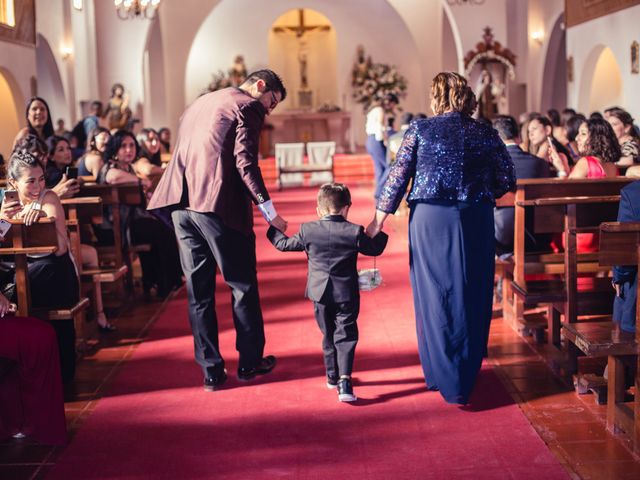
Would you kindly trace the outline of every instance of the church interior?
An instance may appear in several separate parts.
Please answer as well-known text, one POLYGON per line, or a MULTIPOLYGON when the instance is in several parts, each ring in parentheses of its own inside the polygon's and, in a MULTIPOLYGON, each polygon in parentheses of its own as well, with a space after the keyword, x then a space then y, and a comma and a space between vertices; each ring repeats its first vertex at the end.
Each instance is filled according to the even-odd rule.
MULTIPOLYGON (((263 479, 322 479, 343 475, 366 479, 640 479, 640 333, 635 329, 636 305, 619 321, 614 305, 623 298, 615 274, 620 265, 634 267, 631 298, 636 299, 640 243, 640 205, 631 200, 630 209, 639 218, 621 220, 624 190, 640 179, 640 0, 0 0, 0 265, 0 479, 135 479, 160 478, 263 479), (484 357, 468 404, 452 405, 426 386, 417 344, 410 252, 413 203, 405 201, 386 221, 387 247, 379 257, 359 256, 358 269, 374 278, 367 288, 360 284, 359 337, 353 377, 358 401, 342 404, 325 385, 320 334, 305 290, 307 257, 303 253, 281 254, 267 240, 268 223, 253 209, 258 284, 268 353, 279 358, 274 372, 246 382, 232 374, 218 392, 203 391, 189 320, 190 299, 177 254, 161 253, 176 238, 144 209, 176 156, 182 113, 200 98, 244 85, 250 73, 264 69, 278 73, 288 93, 263 120, 255 162, 274 203, 293 236, 304 222, 315 220, 318 186, 339 181, 351 189, 349 221, 367 228, 390 170, 406 149, 406 133, 435 119, 431 81, 441 72, 458 72, 475 95, 474 122, 494 128, 506 145, 542 162, 548 174, 522 176, 514 159, 517 185, 495 201, 496 250, 492 313, 484 357), (32 206, 52 192, 65 218, 11 217, 7 203, 23 195, 14 164, 25 150, 44 166, 45 188, 32 206), (106 164, 110 140, 120 135, 134 140, 136 157, 121 183, 111 182, 106 164), (600 125, 612 139, 617 158, 586 163, 581 134, 592 124, 600 125), (45 256, 71 277, 38 277, 37 267, 45 256), (370 145, 373 136, 383 149, 381 168, 370 145), (502 133, 507 118, 516 128, 509 139, 502 133), (62 307, 55 302, 73 290, 75 296, 62 307), (586 234, 594 241, 589 249, 580 245, 586 234), (508 211, 510 223, 498 225, 508 211)), ((235 302, 221 268, 214 267, 217 334, 230 373, 238 367, 235 302)))

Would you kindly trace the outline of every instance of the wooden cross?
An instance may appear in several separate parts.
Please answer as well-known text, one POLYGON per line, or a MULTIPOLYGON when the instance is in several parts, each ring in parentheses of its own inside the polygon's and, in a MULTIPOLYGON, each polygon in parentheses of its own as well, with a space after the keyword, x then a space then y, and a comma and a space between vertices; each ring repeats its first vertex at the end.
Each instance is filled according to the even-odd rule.
POLYGON ((295 33, 296 37, 300 38, 307 32, 315 30, 324 31, 328 31, 332 28, 328 25, 305 25, 304 13, 304 9, 298 9, 298 14, 299 20, 298 25, 288 26, 277 26, 273 28, 274 33, 286 33, 291 32, 295 33))

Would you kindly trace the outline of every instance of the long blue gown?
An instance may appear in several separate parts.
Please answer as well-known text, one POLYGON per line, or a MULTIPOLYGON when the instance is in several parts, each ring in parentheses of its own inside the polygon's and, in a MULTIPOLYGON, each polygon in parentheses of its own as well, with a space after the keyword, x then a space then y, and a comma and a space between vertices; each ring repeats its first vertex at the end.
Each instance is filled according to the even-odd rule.
POLYGON ((419 352, 426 383, 431 388, 437 387, 448 403, 466 404, 471 395, 487 344, 491 319, 495 248, 493 214, 495 199, 516 187, 513 164, 497 132, 488 126, 456 111, 427 119, 414 121, 408 130, 383 188, 376 208, 391 214, 397 209, 411 178, 413 183, 408 199, 411 209, 409 226, 411 283, 413 292, 419 352))

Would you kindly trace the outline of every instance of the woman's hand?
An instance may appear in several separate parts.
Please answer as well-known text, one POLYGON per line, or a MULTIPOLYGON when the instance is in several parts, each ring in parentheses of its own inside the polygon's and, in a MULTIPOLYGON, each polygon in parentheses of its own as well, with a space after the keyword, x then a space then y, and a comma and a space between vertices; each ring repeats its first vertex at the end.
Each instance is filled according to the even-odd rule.
POLYGON ((52 191, 57 194, 59 198, 70 198, 77 194, 80 189, 80 185, 77 179, 68 179, 65 173, 62 178, 56 186, 52 188, 52 191))
POLYGON ((0 294, 0 318, 4 317, 6 314, 12 311, 15 311, 15 305, 11 304, 11 303, 1 292, 0 294))
POLYGON ((0 208, 0 217, 7 219, 12 219, 22 210, 22 206, 18 200, 8 202, 5 200, 0 208))
POLYGON ((26 226, 30 226, 37 222, 38 219, 42 216, 44 216, 44 212, 42 211, 39 203, 30 203, 30 207, 23 212, 23 221, 26 226))
POLYGON ((388 214, 377 209, 372 221, 366 228, 365 232, 368 236, 372 238, 382 231, 383 226, 386 218, 388 214))
POLYGON ((548 151, 548 156, 551 162, 554 167, 558 172, 559 176, 567 176, 569 173, 565 167, 565 163, 560 154, 559 154, 550 137, 547 137, 548 151))

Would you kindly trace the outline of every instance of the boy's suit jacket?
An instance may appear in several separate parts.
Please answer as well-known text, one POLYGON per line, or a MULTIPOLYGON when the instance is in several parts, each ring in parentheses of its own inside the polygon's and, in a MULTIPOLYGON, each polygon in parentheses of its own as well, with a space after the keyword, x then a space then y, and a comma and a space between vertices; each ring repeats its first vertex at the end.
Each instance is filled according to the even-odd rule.
POLYGON ((273 227, 269 228, 267 235, 272 244, 280 251, 306 251, 308 258, 308 280, 305 296, 315 302, 324 302, 331 300, 337 303, 341 303, 353 300, 359 296, 357 268, 357 253, 372 256, 380 255, 386 246, 388 236, 382 232, 372 239, 365 234, 363 227, 349 222, 341 215, 328 215, 319 220, 302 224, 299 232, 290 238, 273 227))

